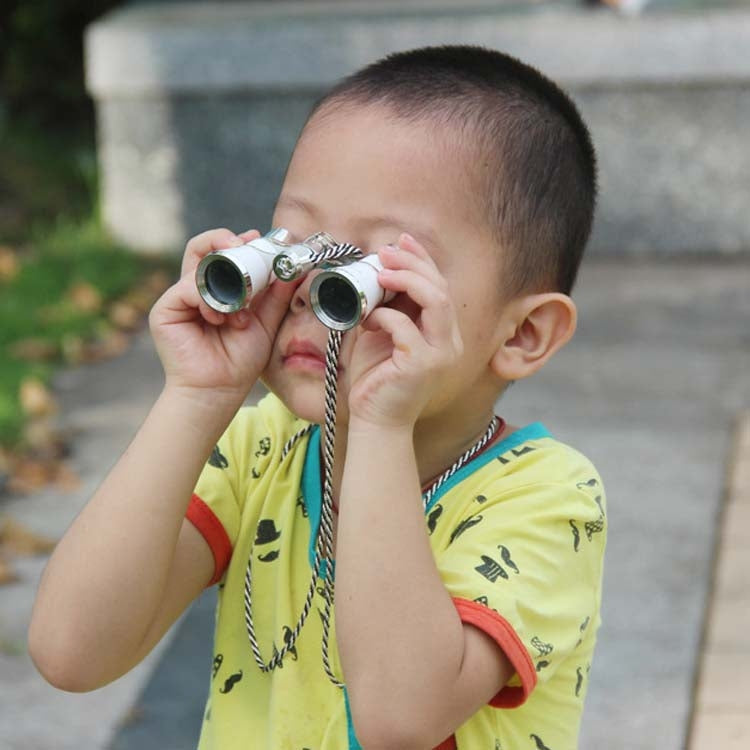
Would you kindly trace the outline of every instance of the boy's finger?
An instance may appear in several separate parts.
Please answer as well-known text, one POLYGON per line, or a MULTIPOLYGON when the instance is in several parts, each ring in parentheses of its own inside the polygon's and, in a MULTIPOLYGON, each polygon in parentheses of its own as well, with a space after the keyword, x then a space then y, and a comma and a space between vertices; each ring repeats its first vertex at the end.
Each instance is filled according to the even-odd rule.
POLYGON ((446 336, 450 335, 453 329, 454 319, 453 305, 447 290, 429 280, 422 275, 408 269, 396 270, 386 269, 378 274, 378 280, 384 288, 394 291, 405 293, 422 309, 421 324, 424 336, 429 343, 436 344, 446 336))
POLYGON ((226 322, 231 328, 238 329, 246 329, 251 319, 251 314, 248 310, 244 309, 226 316, 226 322))
POLYGON ((184 276, 181 280, 168 289, 157 302, 152 310, 151 319, 156 322, 170 324, 196 321, 201 317, 216 325, 221 322, 217 316, 223 317, 221 313, 210 310, 202 301, 190 276, 184 276))
POLYGON ((433 259, 428 255, 421 255, 402 248, 390 245, 379 249, 378 254, 379 258, 385 267, 396 270, 404 269, 413 271, 428 279, 440 288, 447 288, 447 283, 433 259))
POLYGON ((188 240, 183 258, 181 271, 181 275, 194 271, 201 259, 210 252, 241 245, 247 241, 227 228, 211 229, 188 240))
POLYGON ((366 331, 383 331, 389 335, 395 349, 405 354, 411 355, 419 351, 420 347, 424 348, 424 338, 415 323, 406 315, 397 310, 390 308, 380 307, 373 311, 363 324, 366 331))
POLYGON ((218 326, 223 324, 226 318, 225 314, 219 312, 209 307, 202 299, 198 305, 198 309, 204 320, 210 324, 218 326))
POLYGON ((248 242, 258 238, 262 235, 257 229, 251 229, 237 234, 241 238, 246 242, 248 242))
POLYGON ((202 318, 213 325, 219 325, 224 322, 225 316, 224 314, 214 310, 207 305, 200 296, 191 274, 185 274, 175 286, 175 296, 173 304, 170 307, 175 311, 178 307, 187 311, 193 311, 197 310, 202 318))
POLYGON ((433 259, 422 244, 411 235, 407 233, 402 233, 399 237, 398 244, 402 249, 407 250, 422 258, 434 263, 433 259))

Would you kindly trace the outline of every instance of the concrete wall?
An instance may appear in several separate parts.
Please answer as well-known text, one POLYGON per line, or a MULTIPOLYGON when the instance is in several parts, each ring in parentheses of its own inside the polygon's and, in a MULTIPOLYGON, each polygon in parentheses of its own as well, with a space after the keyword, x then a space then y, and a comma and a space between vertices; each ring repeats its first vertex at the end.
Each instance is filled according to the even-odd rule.
POLYGON ((124 7, 90 26, 86 39, 88 87, 97 104, 104 217, 115 235, 139 250, 179 249, 188 236, 209 227, 226 225, 238 231, 250 227, 267 228, 289 155, 311 104, 339 77, 389 52, 427 44, 476 43, 503 49, 540 68, 571 91, 593 133, 601 164, 601 202, 590 250, 599 253, 749 253, 750 157, 745 130, 750 108, 750 9, 650 13, 633 19, 564 3, 504 4, 487 0, 419 0, 367 2, 332 2, 216 3, 160 3, 124 7))

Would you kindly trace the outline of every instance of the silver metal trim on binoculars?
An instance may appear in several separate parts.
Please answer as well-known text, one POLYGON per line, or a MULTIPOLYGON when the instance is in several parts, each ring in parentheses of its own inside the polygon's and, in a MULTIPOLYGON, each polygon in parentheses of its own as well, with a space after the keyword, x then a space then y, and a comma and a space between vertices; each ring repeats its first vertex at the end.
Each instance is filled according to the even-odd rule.
POLYGON ((283 281, 289 281, 296 280, 315 268, 320 255, 335 248, 338 243, 329 233, 319 232, 305 239, 302 243, 292 245, 282 250, 275 258, 273 264, 273 269, 276 276, 283 281))
POLYGON ((324 325, 334 330, 345 331, 357 326, 379 305, 390 300, 395 296, 394 292, 382 288, 378 282, 378 273, 384 268, 377 255, 368 255, 363 258, 337 268, 323 271, 313 279, 310 289, 310 304, 315 314, 324 325))
POLYGON ((285 229, 277 228, 265 235, 240 246, 212 252, 205 256, 200 262, 196 270, 196 282, 200 295, 209 307, 223 313, 235 312, 247 306, 255 295, 270 284, 273 279, 272 272, 273 262, 278 253, 289 246, 288 240, 291 234, 285 229))
POLYGON ((223 313, 235 312, 249 305, 252 299, 277 277, 285 281, 298 279, 317 267, 323 266, 325 270, 312 281, 310 292, 311 306, 315 314, 324 325, 335 330, 344 331, 355 327, 378 305, 394 297, 377 283, 377 274, 383 267, 376 255, 363 257, 361 251, 353 246, 337 243, 331 235, 321 232, 312 235, 300 243, 290 243, 290 234, 286 229, 276 228, 267 234, 240 246, 212 252, 203 258, 196 269, 196 282, 201 298, 213 309, 223 313))

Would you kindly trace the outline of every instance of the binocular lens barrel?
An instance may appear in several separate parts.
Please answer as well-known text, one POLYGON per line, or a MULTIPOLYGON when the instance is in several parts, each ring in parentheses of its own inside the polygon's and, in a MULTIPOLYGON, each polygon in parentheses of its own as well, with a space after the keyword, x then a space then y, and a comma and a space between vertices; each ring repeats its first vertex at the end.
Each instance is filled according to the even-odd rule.
POLYGON ((242 274, 233 263, 222 257, 218 257, 212 262, 206 266, 204 280, 206 291, 211 298, 223 305, 239 309, 244 305, 246 290, 242 274))
POLYGON ((204 301, 213 309, 223 313, 236 312, 249 304, 252 298, 271 283, 273 279, 271 270, 274 258, 283 246, 283 242, 288 238, 287 230, 279 228, 262 237, 255 239, 244 245, 210 253, 201 260, 196 270, 196 281, 199 292, 204 301))
POLYGON ((345 330, 356 325, 361 315, 361 302, 357 290, 349 280, 337 275, 331 275, 321 281, 317 287, 316 314, 319 318, 324 315, 323 322, 332 327, 341 330, 345 330))
POLYGON ((394 293, 383 289, 377 282, 378 273, 383 267, 376 255, 369 255, 359 261, 320 273, 313 280, 310 289, 310 299, 313 312, 324 325, 335 330, 345 331, 355 327, 380 304, 393 298, 394 293))

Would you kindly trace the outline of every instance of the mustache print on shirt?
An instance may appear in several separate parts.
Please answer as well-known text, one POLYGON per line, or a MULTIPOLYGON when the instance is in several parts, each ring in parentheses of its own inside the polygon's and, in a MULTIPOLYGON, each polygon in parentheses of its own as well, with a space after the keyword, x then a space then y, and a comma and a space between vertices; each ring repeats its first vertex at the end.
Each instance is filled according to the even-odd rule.
POLYGON ((241 669, 236 673, 231 675, 227 678, 223 687, 219 689, 219 693, 225 694, 229 692, 233 689, 234 685, 241 681, 243 674, 241 669))

